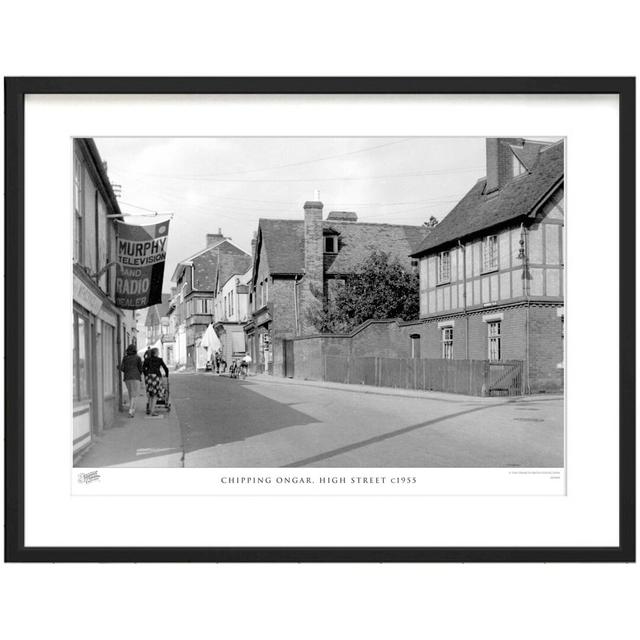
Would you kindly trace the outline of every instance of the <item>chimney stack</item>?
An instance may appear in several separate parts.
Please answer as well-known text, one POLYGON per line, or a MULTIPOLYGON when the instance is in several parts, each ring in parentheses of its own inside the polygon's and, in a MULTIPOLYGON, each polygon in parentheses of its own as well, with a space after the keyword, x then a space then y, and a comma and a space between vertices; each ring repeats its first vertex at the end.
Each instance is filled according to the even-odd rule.
POLYGON ((317 333, 317 331, 308 317, 309 313, 313 314, 314 309, 321 305, 324 286, 324 279, 323 226, 322 221, 323 203, 318 200, 314 200, 304 203, 304 267, 305 271, 302 283, 300 313, 299 319, 303 334, 317 333))
POLYGON ((225 239, 222 233, 222 229, 220 227, 217 234, 206 234, 206 247, 211 247, 209 246, 215 245, 219 243, 225 239))
POLYGON ((525 141, 521 138, 486 138, 486 184, 485 193, 490 193, 503 187, 513 176, 513 153, 510 148, 510 145, 517 145, 521 146, 525 141))

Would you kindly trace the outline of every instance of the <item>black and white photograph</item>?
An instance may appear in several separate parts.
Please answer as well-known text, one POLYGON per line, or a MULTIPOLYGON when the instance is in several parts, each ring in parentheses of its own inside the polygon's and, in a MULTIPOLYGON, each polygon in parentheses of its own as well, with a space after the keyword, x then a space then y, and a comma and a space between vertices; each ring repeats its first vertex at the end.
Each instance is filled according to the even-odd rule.
POLYGON ((565 138, 510 131, 507 135, 478 137, 85 137, 72 140, 73 294, 73 473, 86 485, 104 468, 215 468, 232 470, 225 482, 255 481, 255 469, 400 469, 398 484, 416 482, 411 469, 536 469, 548 472, 565 468, 565 138), (241 470, 254 469, 253 480, 241 470))

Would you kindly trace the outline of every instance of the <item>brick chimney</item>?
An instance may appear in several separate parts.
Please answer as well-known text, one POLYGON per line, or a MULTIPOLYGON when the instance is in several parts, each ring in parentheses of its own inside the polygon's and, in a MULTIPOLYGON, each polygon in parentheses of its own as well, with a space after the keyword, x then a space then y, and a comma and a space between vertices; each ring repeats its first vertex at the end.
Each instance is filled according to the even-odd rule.
POLYGON ((225 239, 222 233, 222 229, 220 227, 217 234, 206 234, 206 247, 209 247, 218 243, 225 239))
POLYGON ((513 153, 509 147, 512 144, 521 146, 525 141, 521 138, 486 138, 486 172, 487 180, 485 193, 490 193, 503 187, 513 176, 513 153))
POLYGON ((321 298, 324 284, 323 263, 324 259, 323 248, 323 228, 322 221, 323 203, 317 200, 306 202, 304 206, 304 273, 301 290, 300 323, 303 334, 317 333, 317 331, 308 317, 308 313, 312 313, 322 302, 321 298))

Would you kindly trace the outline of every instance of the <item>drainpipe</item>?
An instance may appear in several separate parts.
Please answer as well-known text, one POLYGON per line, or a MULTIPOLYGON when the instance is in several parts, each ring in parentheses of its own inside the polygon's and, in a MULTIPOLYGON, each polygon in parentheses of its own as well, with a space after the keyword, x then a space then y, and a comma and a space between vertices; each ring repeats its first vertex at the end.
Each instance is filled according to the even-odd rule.
POLYGON ((299 281, 299 276, 295 274, 294 281, 293 291, 294 299, 294 304, 295 326, 295 333, 297 337, 299 334, 299 318, 298 295, 297 293, 299 281))
POLYGON ((525 371, 526 375, 525 392, 531 394, 530 381, 530 294, 529 271, 528 231, 522 222, 521 224, 521 244, 523 252, 523 267, 524 293, 526 301, 525 314, 525 331, 526 335, 525 346, 525 371))
POLYGON ((459 239, 458 241, 458 247, 462 250, 463 264, 463 308, 465 319, 465 359, 469 360, 469 321, 467 309, 466 264, 466 245, 463 245, 459 239))

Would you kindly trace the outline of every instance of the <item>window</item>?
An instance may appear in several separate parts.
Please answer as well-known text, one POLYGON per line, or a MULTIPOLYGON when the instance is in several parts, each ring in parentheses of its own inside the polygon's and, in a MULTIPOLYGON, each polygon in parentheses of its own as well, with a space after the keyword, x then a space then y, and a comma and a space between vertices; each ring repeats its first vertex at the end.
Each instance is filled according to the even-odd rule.
MULTIPOLYGON (((109 396, 114 394, 114 361, 115 357, 114 350, 114 328, 103 322, 103 367, 104 389, 104 395, 109 396)), ((127 347, 130 343, 130 338, 127 334, 127 347)))
POLYGON ((500 361, 502 357, 501 350, 501 321, 488 322, 488 357, 489 361, 500 361))
POLYGON ((83 315, 74 311, 74 339, 73 362, 73 400, 80 400, 87 399, 90 394, 88 362, 89 346, 89 326, 88 319, 83 315))
POLYGON ((498 240, 497 235, 491 235, 483 239, 482 245, 483 267, 484 272, 495 270, 498 268, 498 240))
POLYGON ((213 312, 211 311, 212 307, 212 301, 209 299, 199 299, 194 301, 195 305, 195 313, 203 315, 209 315, 213 312))
POLYGON ((527 171, 526 167, 522 164, 515 154, 513 154, 513 176, 515 177, 524 173, 527 171))
POLYGON ((337 236, 330 235, 324 237, 324 253, 338 253, 338 240, 337 236))
POLYGON ((453 339, 454 331, 453 327, 445 327, 441 329, 442 343, 442 359, 453 359, 453 339))
POLYGON ((261 307, 268 303, 268 280, 265 279, 260 285, 260 305, 261 307))
POLYGON ((420 346, 420 334, 413 334, 410 336, 411 342, 411 357, 418 359, 421 357, 420 346))
POLYGON ((73 197, 74 203, 74 261, 83 263, 84 253, 84 209, 83 186, 83 174, 82 165, 78 157, 74 155, 74 193, 73 197))
POLYGON ((438 284, 445 283, 450 281, 450 251, 445 251, 438 254, 438 276, 437 280, 438 284))

